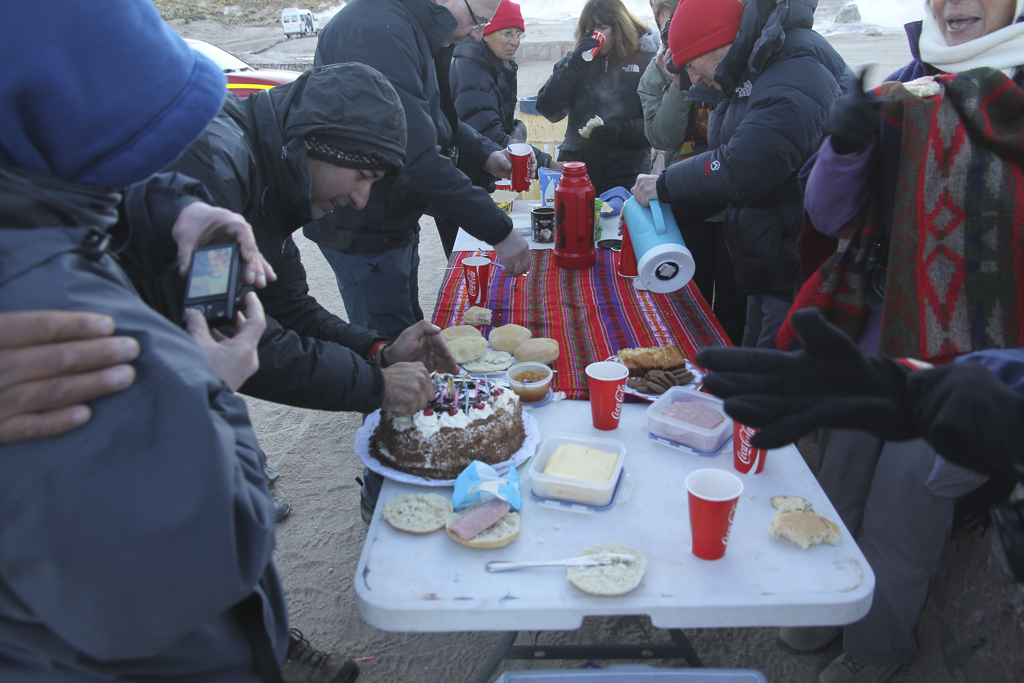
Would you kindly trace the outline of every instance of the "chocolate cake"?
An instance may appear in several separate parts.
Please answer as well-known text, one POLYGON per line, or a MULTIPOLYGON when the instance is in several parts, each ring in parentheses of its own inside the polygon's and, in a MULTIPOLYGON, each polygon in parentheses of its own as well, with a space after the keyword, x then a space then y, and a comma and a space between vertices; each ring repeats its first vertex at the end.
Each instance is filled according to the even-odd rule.
POLYGON ((474 459, 492 465, 507 461, 522 445, 525 438, 521 403, 513 391, 486 380, 435 373, 433 377, 435 398, 428 408, 412 416, 397 416, 382 410, 379 423, 370 441, 370 452, 381 464, 396 470, 428 479, 453 480, 474 459))

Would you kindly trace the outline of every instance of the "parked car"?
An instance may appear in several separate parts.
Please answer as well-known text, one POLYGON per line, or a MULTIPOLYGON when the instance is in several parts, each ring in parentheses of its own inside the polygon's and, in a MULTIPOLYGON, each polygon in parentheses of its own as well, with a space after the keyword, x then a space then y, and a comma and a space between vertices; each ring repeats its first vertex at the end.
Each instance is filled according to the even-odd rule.
POLYGON ((185 39, 186 43, 193 49, 208 58, 225 72, 227 79, 227 89, 239 97, 245 97, 256 92, 294 81, 301 73, 297 71, 266 69, 257 69, 231 54, 204 41, 192 39, 185 39))
POLYGON ((286 8, 282 10, 282 24, 284 32, 288 37, 295 35, 316 35, 318 30, 318 22, 316 18, 310 10, 297 8, 286 8))

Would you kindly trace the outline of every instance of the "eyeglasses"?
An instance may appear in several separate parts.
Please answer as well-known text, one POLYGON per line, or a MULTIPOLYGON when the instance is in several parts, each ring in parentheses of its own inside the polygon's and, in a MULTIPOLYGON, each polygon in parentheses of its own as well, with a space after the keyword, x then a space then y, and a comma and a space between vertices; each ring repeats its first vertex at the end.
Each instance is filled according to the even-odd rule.
POLYGON ((464 2, 470 15, 471 21, 476 22, 470 26, 471 30, 481 29, 486 27, 490 25, 491 21, 481 21, 475 14, 469 5, 468 0, 464 0, 464 2))
POLYGON ((524 31, 519 31, 509 28, 498 32, 501 37, 506 40, 516 40, 520 39, 524 35, 524 31))

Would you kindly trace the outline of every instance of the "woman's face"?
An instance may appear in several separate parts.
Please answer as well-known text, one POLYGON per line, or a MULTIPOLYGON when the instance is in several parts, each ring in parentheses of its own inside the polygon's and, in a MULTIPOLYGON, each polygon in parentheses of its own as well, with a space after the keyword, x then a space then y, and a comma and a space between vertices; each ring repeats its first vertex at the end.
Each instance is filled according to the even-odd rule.
POLYGON ((524 33, 516 28, 507 28, 502 30, 493 32, 484 36, 483 40, 492 52, 497 58, 506 61, 513 60, 524 33))
POLYGON ((673 14, 673 10, 666 8, 661 11, 655 18, 657 24, 659 29, 663 30, 667 21, 671 18, 673 14))
POLYGON ((605 55, 612 51, 615 39, 614 32, 614 27, 609 25, 598 25, 594 27, 605 36, 606 40, 598 54, 605 55))
POLYGON ((1015 0, 930 0, 930 6, 946 41, 951 46, 958 45, 974 40, 1009 25, 1012 21, 1015 8, 1015 0))

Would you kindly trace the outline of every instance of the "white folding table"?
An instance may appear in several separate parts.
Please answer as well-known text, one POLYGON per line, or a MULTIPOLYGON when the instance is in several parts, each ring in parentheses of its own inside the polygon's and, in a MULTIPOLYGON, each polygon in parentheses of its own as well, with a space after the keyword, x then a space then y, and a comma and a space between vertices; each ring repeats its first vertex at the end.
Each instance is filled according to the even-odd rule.
MULTIPOLYGON (((443 532, 418 536, 394 530, 380 517, 383 504, 400 494, 427 489, 385 480, 357 568, 355 582, 359 613, 369 624, 389 631, 484 631, 563 630, 579 628, 585 616, 648 615, 655 626, 671 630, 673 639, 686 650, 690 648, 679 628, 843 625, 858 620, 870 609, 875 581, 872 570, 794 445, 770 451, 763 474, 739 475, 744 484, 725 558, 705 562, 692 554, 684 479, 693 470, 708 467, 733 471, 730 445, 713 458, 680 451, 649 440, 645 404, 625 404, 619 429, 605 433, 593 428, 589 402, 566 400, 531 410, 543 434, 567 433, 616 439, 627 445, 624 469, 634 485, 627 501, 617 499, 610 509, 584 514, 544 507, 529 494, 529 481, 524 482, 520 537, 504 548, 480 551, 456 544, 443 532), (640 550, 647 558, 646 574, 636 590, 619 597, 598 597, 583 593, 567 580, 564 568, 539 568, 492 574, 483 569, 489 560, 523 561, 565 558, 606 540, 640 550), (802 496, 842 529, 840 546, 822 545, 803 550, 787 541, 772 540, 767 531, 774 515, 769 499, 776 495, 802 496)), ((488 663, 484 681, 501 659, 497 652, 488 663)), ((514 632, 498 645, 507 648, 514 640, 514 632)), ((437 492, 450 497, 452 488, 439 488, 437 492)), ((520 465, 519 473, 525 475, 529 465, 520 465)))

